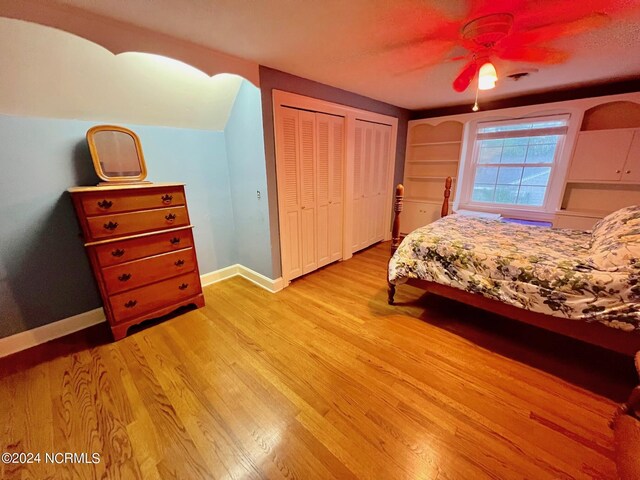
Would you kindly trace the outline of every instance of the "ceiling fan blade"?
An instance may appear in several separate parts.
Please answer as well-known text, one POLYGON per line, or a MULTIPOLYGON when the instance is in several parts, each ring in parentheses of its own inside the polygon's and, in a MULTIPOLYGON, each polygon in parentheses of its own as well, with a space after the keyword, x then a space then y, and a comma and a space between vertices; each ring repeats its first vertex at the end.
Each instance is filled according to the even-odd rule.
POLYGON ((479 68, 478 64, 474 59, 464 66, 460 73, 456 78, 453 83, 453 88, 458 92, 462 92, 466 90, 477 73, 479 68))
POLYGON ((522 62, 548 64, 559 64, 564 62, 570 57, 567 53, 556 49, 541 47, 522 45, 511 45, 496 50, 497 55, 500 59, 522 62))
POLYGON ((568 22, 564 22, 552 23, 520 32, 515 33, 507 41, 511 40, 516 43, 529 44, 545 42, 559 38, 577 35, 586 32, 598 29, 608 24, 612 20, 609 16, 603 13, 593 13, 593 14, 568 22))

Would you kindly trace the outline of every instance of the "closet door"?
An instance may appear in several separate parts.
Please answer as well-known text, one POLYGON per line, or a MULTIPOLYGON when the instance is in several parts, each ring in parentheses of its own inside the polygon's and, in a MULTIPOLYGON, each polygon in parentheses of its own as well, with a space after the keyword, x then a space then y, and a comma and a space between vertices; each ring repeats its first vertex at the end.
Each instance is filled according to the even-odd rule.
POLYGON ((316 201, 316 145, 315 122, 315 113, 301 110, 298 112, 299 118, 299 156, 301 215, 301 229, 302 273, 305 274, 317 268, 317 244, 316 221, 317 208, 316 201))
POLYGON ((343 219, 342 200, 342 183, 344 123, 344 118, 325 114, 316 113, 317 163, 317 256, 318 268, 323 266, 342 257, 342 223, 343 219))
POLYGON ((361 121, 356 121, 354 139, 353 192, 352 205, 353 212, 352 229, 352 250, 355 252, 361 248, 364 219, 363 211, 364 197, 364 179, 363 164, 365 163, 364 154, 364 142, 366 123, 361 121))
POLYGON ((299 168, 299 153, 301 149, 299 138, 300 124, 298 110, 280 107, 278 114, 277 142, 278 166, 280 226, 283 278, 292 279, 302 274, 301 231, 300 173, 299 168))
POLYGON ((393 175, 394 171, 389 171, 390 157, 394 154, 390 151, 392 128, 388 125, 378 125, 378 129, 381 134, 381 149, 377 167, 377 176, 376 193, 377 197, 376 204, 376 217, 374 242, 378 242, 384 240, 385 226, 384 218, 385 220, 386 192, 389 179, 389 175, 393 175))
POLYGON ((391 134, 391 126, 362 121, 357 121, 355 133, 354 184, 353 227, 353 251, 360 250, 384 239, 384 221, 385 189, 388 181, 389 169, 391 134))
POLYGON ((345 141, 345 122, 343 117, 332 117, 330 128, 330 150, 329 173, 329 248, 330 262, 340 260, 343 256, 343 236, 344 204, 343 195, 344 187, 345 141))

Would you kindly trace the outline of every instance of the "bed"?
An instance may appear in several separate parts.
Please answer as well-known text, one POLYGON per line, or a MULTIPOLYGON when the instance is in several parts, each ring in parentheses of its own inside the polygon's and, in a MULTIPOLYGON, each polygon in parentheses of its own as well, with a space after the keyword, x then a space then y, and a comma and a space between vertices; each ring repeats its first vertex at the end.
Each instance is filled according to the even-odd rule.
POLYGON ((447 214, 447 200, 443 204, 443 218, 409 233, 400 244, 399 230, 403 191, 402 186, 397 186, 392 251, 388 272, 389 303, 393 305, 396 286, 406 283, 452 299, 627 354, 640 350, 640 206, 628 207, 606 217, 590 231, 561 230, 510 223, 489 219, 447 214))

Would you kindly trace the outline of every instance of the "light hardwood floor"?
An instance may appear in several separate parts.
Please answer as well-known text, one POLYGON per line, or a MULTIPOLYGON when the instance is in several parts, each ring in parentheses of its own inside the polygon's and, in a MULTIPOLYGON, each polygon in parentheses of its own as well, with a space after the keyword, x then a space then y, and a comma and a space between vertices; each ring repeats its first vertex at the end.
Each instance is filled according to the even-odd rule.
POLYGON ((602 390, 629 392, 634 378, 616 377, 624 360, 552 335, 537 336, 537 331, 443 300, 434 299, 411 287, 400 287, 393 307, 386 304, 385 266, 389 244, 383 244, 298 280, 279 294, 271 294, 239 277, 205 288, 207 307, 168 320, 111 344, 104 324, 0 361, 0 439, 3 452, 98 452, 102 457, 98 465, 61 464, 2 465, 2 479, 51 478, 183 478, 353 479, 615 478, 609 423, 616 402, 579 386, 591 385, 602 390))

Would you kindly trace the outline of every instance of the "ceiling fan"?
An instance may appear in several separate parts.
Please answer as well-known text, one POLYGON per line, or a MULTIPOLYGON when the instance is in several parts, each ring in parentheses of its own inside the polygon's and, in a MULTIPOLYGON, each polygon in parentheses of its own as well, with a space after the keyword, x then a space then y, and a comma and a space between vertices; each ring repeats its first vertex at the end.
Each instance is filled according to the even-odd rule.
MULTIPOLYGON (((584 0, 572 2, 559 0, 467 0, 468 10, 462 18, 450 15, 434 6, 439 4, 435 0, 431 4, 421 5, 420 10, 412 12, 407 22, 407 13, 398 8, 397 21, 407 23, 404 32, 414 31, 413 36, 384 47, 382 51, 399 53, 397 49, 403 49, 403 53, 398 56, 406 61, 419 62, 414 68, 404 69, 405 73, 423 69, 445 61, 466 61, 453 82, 454 91, 464 92, 487 64, 487 78, 498 78, 492 63, 514 62, 536 64, 557 64, 566 61, 571 56, 567 52, 551 47, 549 42, 565 37, 569 37, 601 28, 609 22, 614 15, 621 18, 632 10, 640 10, 640 2, 636 0, 584 0), (451 52, 462 49, 467 52, 461 56, 447 57, 451 52)), ((489 87, 494 83, 489 80, 485 86, 489 87)))
POLYGON ((479 89, 483 90, 493 88, 497 79, 497 74, 491 60, 496 58, 511 61, 542 64, 556 64, 564 62, 569 56, 566 52, 547 47, 540 46, 536 44, 563 36, 572 35, 603 26, 610 18, 602 13, 597 13, 566 23, 554 23, 524 31, 513 33, 514 16, 509 13, 495 13, 475 18, 464 25, 460 32, 460 45, 470 52, 465 56, 453 58, 450 60, 468 60, 453 82, 453 89, 461 93, 467 89, 475 77, 479 74, 479 89))

